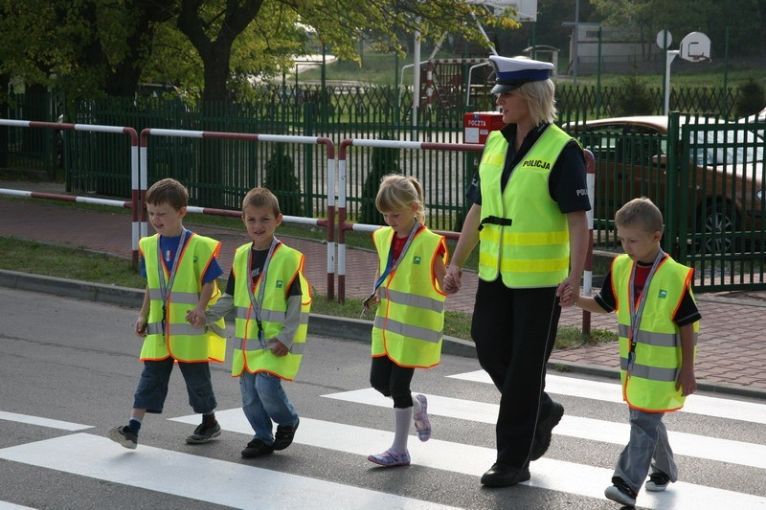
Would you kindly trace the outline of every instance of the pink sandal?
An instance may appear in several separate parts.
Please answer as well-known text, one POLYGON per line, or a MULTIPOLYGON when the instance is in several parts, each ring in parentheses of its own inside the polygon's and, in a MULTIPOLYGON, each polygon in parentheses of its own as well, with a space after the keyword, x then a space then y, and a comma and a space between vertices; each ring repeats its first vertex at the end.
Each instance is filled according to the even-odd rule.
POLYGON ((376 464, 386 467, 405 466, 410 464, 410 456, 407 450, 401 453, 393 451, 392 448, 382 453, 368 456, 368 460, 376 464))
POLYGON ((414 424, 420 440, 424 442, 429 440, 431 436, 431 427, 427 412, 427 400, 425 396, 419 393, 415 398, 419 403, 420 407, 419 411, 414 414, 414 424))

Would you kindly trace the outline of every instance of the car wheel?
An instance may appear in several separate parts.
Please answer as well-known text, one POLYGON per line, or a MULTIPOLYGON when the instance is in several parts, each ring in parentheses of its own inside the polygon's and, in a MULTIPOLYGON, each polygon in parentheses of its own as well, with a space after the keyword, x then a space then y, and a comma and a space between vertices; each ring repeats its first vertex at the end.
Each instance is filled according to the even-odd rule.
POLYGON ((709 201, 704 211, 700 207, 699 216, 699 231, 704 237, 700 240, 699 247, 702 254, 709 254, 732 253, 740 243, 735 240, 734 233, 738 228, 738 215, 736 207, 730 202, 725 200, 709 201))

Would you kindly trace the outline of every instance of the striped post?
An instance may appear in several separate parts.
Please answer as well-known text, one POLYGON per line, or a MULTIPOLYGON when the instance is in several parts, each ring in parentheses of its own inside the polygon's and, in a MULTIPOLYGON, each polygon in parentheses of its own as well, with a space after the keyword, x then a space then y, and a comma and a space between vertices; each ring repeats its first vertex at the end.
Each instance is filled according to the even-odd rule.
MULTIPOLYGON (((148 182, 148 142, 150 136, 156 136, 183 138, 235 140, 296 144, 321 145, 325 146, 327 158, 327 219, 320 219, 291 216, 284 216, 284 221, 290 223, 325 227, 327 243, 327 287, 328 299, 334 299, 335 245, 334 241, 335 199, 335 146, 329 138, 321 137, 244 133, 147 128, 140 133, 141 186, 141 201, 143 205, 148 182)), ((199 207, 187 207, 188 212, 241 218, 241 211, 199 207)), ((145 228, 145 212, 142 206, 142 224, 145 228)))
MULTIPOLYGON (((140 207, 139 196, 139 163, 138 159, 139 153, 138 147, 139 139, 135 128, 103 125, 78 124, 36 121, 0 119, 0 125, 14 127, 93 132, 120 134, 125 134, 130 137, 131 149, 131 194, 130 207, 132 211, 131 240, 132 266, 137 269, 138 257, 139 223, 139 211, 140 207)), ((83 203, 98 203, 102 205, 114 205, 124 203, 118 201, 95 199, 84 197, 71 197, 71 199, 63 199, 69 195, 60 195, 41 193, 34 193, 31 198, 45 198, 78 202, 83 203), (91 202, 97 200, 101 202, 91 202)))
MULTIPOLYGON (((387 148, 407 150, 464 152, 479 152, 483 150, 484 144, 439 143, 393 140, 365 139, 345 139, 340 144, 338 159, 338 224, 339 228, 338 247, 338 302, 345 302, 346 249, 345 240, 345 234, 346 230, 371 232, 381 227, 378 225, 360 224, 351 224, 346 222, 346 170, 347 152, 351 146, 374 148, 387 148)), ((436 231, 438 233, 452 239, 459 238, 460 232, 436 231)))
MULTIPOLYGON (((595 158, 593 153, 589 150, 585 148, 584 153, 586 164, 586 170, 587 190, 591 208, 587 213, 587 220, 589 240, 583 275, 583 295, 590 296, 592 292, 592 278, 594 233, 593 235, 594 226, 595 186, 595 158)), ((582 330, 583 334, 589 335, 591 331, 591 312, 583 310, 582 315, 582 330)))

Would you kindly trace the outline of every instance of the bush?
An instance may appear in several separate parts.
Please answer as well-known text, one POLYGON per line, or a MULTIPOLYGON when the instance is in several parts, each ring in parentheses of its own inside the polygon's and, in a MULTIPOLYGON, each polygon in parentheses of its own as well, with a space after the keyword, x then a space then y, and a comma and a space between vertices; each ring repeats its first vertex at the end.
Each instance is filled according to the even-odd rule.
POLYGON ((292 157, 286 153, 284 144, 279 143, 276 146, 273 154, 265 166, 265 179, 264 186, 273 192, 276 197, 278 198, 282 214, 299 216, 303 214, 301 199, 301 193, 299 181, 295 174, 295 169, 292 157))
POLYGON ((647 84, 635 74, 621 78, 615 92, 611 109, 611 116, 649 115, 654 113, 655 105, 655 101, 647 84))
POLYGON ((759 113, 766 105, 766 93, 763 86, 751 78, 749 80, 738 87, 738 92, 734 107, 735 117, 739 118, 748 116, 759 113))
MULTIPOLYGON (((367 176, 364 183, 361 201, 360 222, 368 224, 384 225, 383 217, 377 210, 375 204, 375 200, 382 178, 386 175, 394 173, 401 173, 399 166, 399 159, 400 153, 398 149, 383 148, 375 147, 372 153, 372 158, 371 171, 367 176)), ((382 139, 390 139, 386 133, 382 139)))

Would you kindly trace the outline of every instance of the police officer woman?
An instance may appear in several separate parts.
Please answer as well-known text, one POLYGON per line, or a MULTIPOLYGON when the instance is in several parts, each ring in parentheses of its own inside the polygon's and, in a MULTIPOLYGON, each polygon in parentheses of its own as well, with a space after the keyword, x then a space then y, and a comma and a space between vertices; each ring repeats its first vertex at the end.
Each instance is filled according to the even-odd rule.
POLYGON ((544 392, 546 365, 554 343, 561 307, 560 298, 568 287, 578 292, 586 255, 588 236, 586 213, 590 208, 586 184, 585 163, 582 150, 578 143, 553 123, 556 113, 551 64, 520 57, 510 58, 490 56, 496 72, 496 84, 492 90, 503 113, 504 129, 490 133, 485 146, 477 175, 467 194, 473 203, 465 219, 461 234, 445 278, 445 291, 452 294, 460 288, 461 268, 476 244, 480 242, 479 279, 471 331, 481 367, 488 372, 501 395, 496 431, 497 461, 481 478, 481 484, 491 487, 509 486, 530 479, 529 462, 542 457, 550 443, 553 429, 565 411, 544 392))

